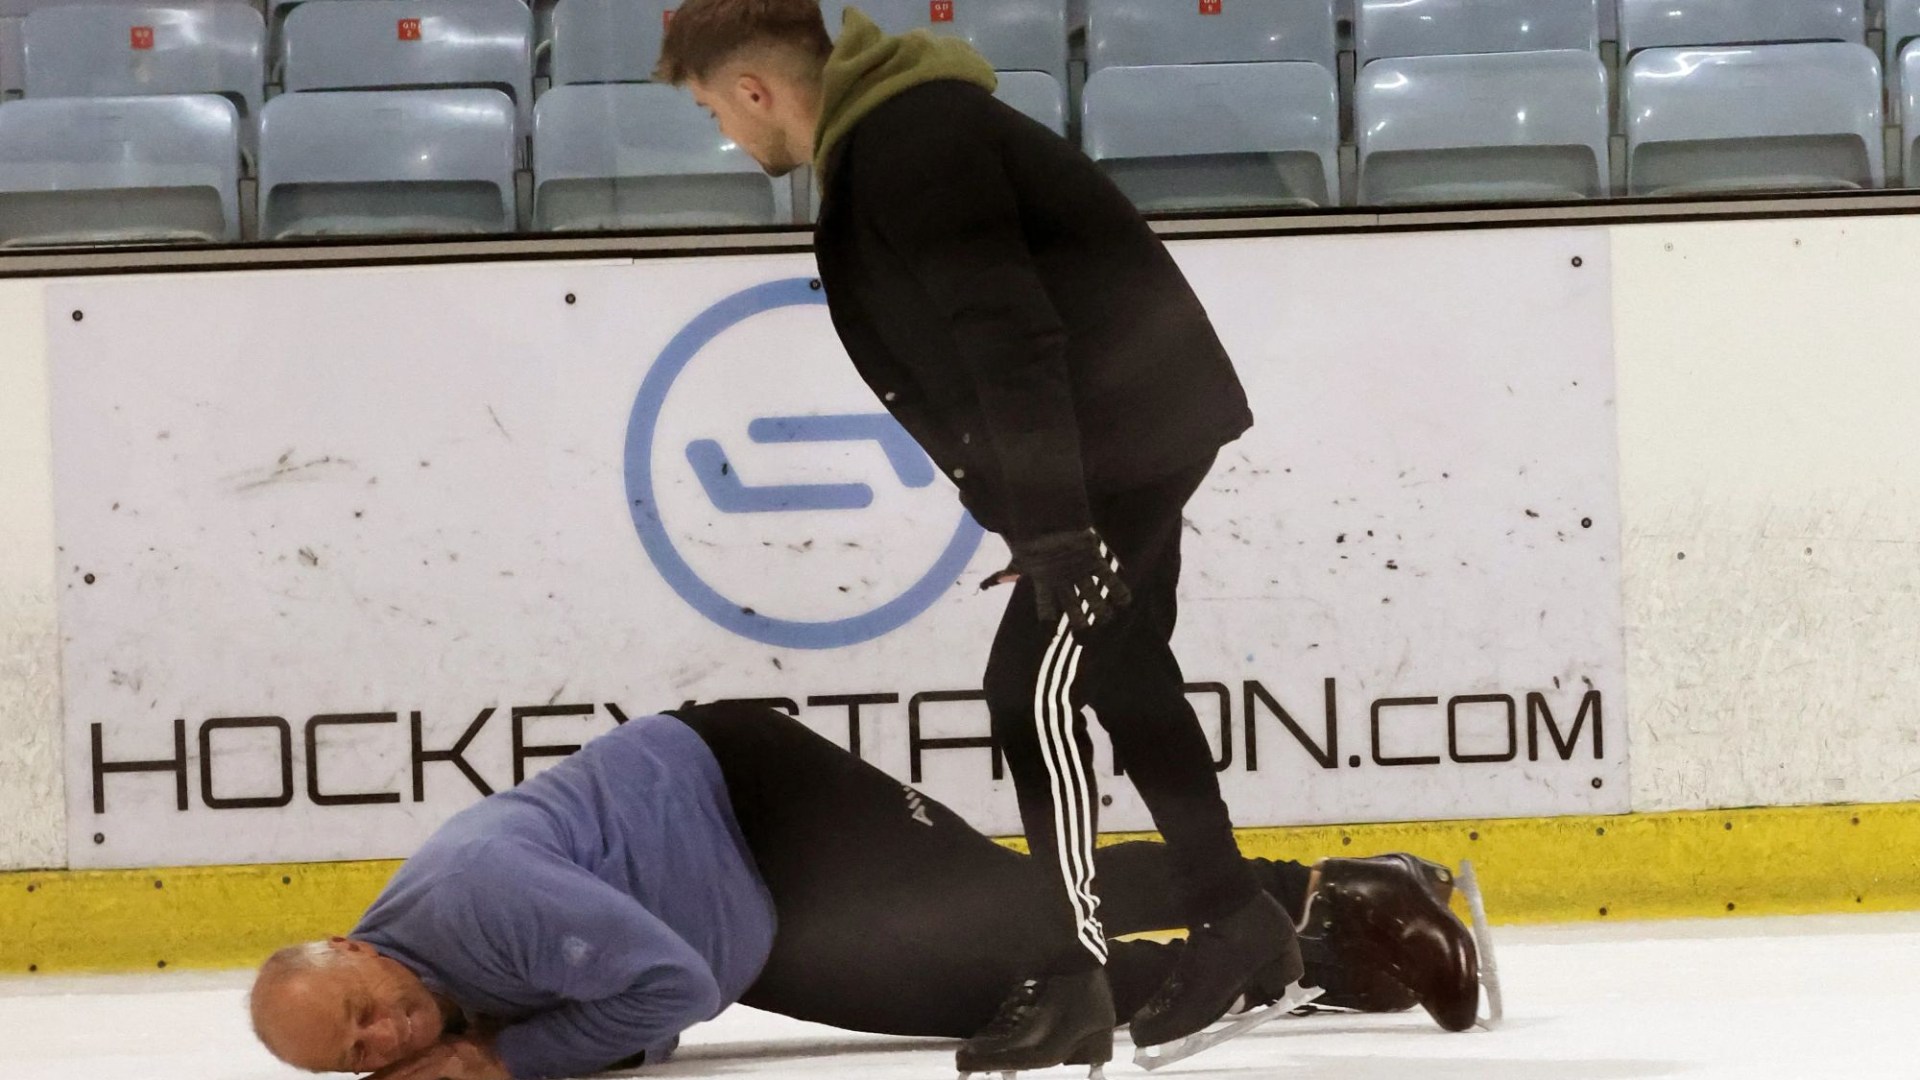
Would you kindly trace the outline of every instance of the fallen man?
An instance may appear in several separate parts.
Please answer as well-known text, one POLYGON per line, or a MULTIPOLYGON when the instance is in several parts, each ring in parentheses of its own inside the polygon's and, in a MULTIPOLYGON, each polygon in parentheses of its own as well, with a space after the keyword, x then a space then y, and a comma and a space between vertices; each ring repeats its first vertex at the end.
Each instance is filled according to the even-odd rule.
MULTIPOLYGON (((736 1002, 808 1021, 885 1034, 969 1039, 994 1024, 1019 1022, 1005 989, 1060 946, 1045 876, 941 806, 774 710, 725 703, 629 721, 533 779, 457 813, 410 858, 348 936, 281 949, 261 967, 250 1002, 255 1031, 275 1057, 309 1071, 380 1072, 380 1080, 549 1080, 667 1058, 682 1032, 736 1002)), ((1319 1003, 1374 1012, 1424 1006, 1444 1028, 1471 1027, 1480 996, 1473 938, 1444 905, 1452 884, 1444 869, 1404 855, 1322 861, 1317 866, 1249 859, 1263 885, 1302 925, 1307 984, 1326 990, 1319 1003)), ((1162 845, 1136 842, 1099 851, 1106 928, 1119 935, 1177 927, 1180 902, 1162 845)), ((1183 944, 1115 940, 1109 968, 1118 1015, 1131 1015, 1173 972, 1183 944)), ((1260 987, 1271 1001, 1286 987, 1260 987)))

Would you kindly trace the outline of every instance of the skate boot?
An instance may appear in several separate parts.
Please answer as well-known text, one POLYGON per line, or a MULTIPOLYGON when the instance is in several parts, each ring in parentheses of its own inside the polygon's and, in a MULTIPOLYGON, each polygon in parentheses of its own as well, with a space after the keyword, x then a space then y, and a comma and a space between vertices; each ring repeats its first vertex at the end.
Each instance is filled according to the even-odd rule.
POLYGON ((1479 1002, 1479 960, 1473 936, 1439 897, 1452 895, 1452 878, 1444 869, 1403 853, 1363 859, 1328 859, 1318 864, 1319 886, 1309 897, 1302 929, 1303 947, 1317 952, 1323 948, 1335 973, 1319 1003, 1371 1012, 1398 1011, 1419 1003, 1447 1031, 1462 1031, 1474 1026, 1479 1002))
POLYGON ((1066 1065, 1091 1065, 1090 1079, 1103 1080, 1105 1064, 1111 1059, 1117 1016, 1105 969, 1095 968, 1088 971, 1029 979, 1016 986, 987 1027, 963 1044, 955 1058, 961 1080, 977 1073, 1010 1073, 1066 1065))
POLYGON ((1262 891, 1248 904, 1226 918, 1193 928, 1171 974, 1152 999, 1132 1017, 1130 1028, 1136 1047, 1154 1047, 1199 1033, 1226 1014, 1250 988, 1285 988, 1299 979, 1304 970, 1298 939, 1291 921, 1274 897, 1262 891))

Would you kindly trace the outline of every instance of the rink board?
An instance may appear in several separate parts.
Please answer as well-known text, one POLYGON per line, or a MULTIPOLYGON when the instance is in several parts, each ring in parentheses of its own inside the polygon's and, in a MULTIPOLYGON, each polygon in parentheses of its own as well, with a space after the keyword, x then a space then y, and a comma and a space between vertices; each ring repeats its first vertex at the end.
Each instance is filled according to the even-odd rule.
MULTIPOLYGON (((1002 600, 973 590, 1006 554, 965 517, 951 488, 885 423, 839 349, 805 255, 602 263, 279 272, 60 282, 47 286, 71 867, 358 861, 403 856, 453 811, 531 775, 615 723, 691 700, 764 698, 999 835, 1018 831, 1010 783, 998 774, 976 688, 1002 600)), ((1604 814, 1628 809, 1618 477, 1606 230, 1557 230, 1194 242, 1176 249, 1246 381, 1259 425, 1226 452, 1188 512, 1179 653, 1242 826, 1604 814)), ((1140 830, 1151 823, 1101 747, 1104 830, 1140 830)))
MULTIPOLYGON (((1493 922, 1500 925, 1920 910, 1920 804, 1741 809, 1737 810, 1547 819, 1430 822, 1246 830, 1239 839, 1247 855, 1293 860, 1405 850, 1452 864, 1473 859, 1493 922)), ((381 861, 0 874, 0 974, 247 967, 282 945, 343 932, 355 922, 399 863, 381 861)))

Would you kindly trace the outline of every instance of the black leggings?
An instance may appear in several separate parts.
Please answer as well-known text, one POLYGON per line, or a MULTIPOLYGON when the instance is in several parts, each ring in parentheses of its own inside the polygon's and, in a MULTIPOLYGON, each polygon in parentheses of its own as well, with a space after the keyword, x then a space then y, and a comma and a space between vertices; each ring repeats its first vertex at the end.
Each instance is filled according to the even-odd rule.
MULTIPOLYGON (((984 837, 946 807, 903 785, 777 710, 720 703, 675 712, 706 741, 719 762, 739 824, 775 903, 778 926, 770 959, 741 1002, 756 1008, 852 1030, 911 1036, 969 1038, 989 1021, 1009 989, 1058 950, 1052 882, 1028 859, 984 837)), ((1173 865, 1161 844, 1135 843, 1101 849, 1097 861, 1107 932, 1119 935, 1184 926, 1173 865)), ((1159 987, 1179 952, 1179 943, 1113 942, 1109 970, 1119 1016, 1128 1018, 1159 987)), ((1309 871, 1298 864, 1248 860, 1257 879, 1295 914, 1302 905, 1309 871)))

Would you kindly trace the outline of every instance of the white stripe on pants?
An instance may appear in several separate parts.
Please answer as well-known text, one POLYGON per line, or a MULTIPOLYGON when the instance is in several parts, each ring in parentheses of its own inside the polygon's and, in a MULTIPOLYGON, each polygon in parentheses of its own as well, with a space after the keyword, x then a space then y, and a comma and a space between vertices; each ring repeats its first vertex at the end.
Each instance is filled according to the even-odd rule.
POLYGON ((1071 632, 1068 618, 1063 615, 1045 654, 1036 682, 1033 711, 1042 755, 1051 783, 1056 847, 1079 942, 1104 966, 1109 951, 1096 911, 1099 902, 1093 891, 1094 841, 1094 812, 1089 763, 1084 759, 1074 735, 1075 713, 1072 702, 1072 691, 1083 649, 1071 632))

